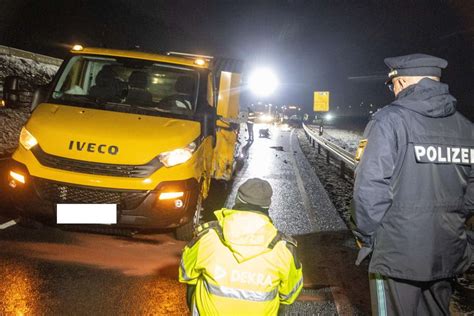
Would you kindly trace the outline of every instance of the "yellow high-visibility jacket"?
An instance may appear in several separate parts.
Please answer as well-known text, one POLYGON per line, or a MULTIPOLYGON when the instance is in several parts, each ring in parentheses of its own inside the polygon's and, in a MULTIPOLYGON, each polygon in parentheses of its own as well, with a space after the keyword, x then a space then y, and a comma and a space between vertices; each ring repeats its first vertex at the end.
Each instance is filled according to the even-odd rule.
POLYGON ((302 266, 296 256, 296 241, 280 232, 273 225, 269 217, 260 212, 223 209, 215 212, 218 221, 207 223, 198 228, 197 237, 185 247, 180 265, 179 278, 180 282, 195 286, 191 307, 193 315, 277 315, 280 303, 289 304, 294 302, 303 287, 302 266))

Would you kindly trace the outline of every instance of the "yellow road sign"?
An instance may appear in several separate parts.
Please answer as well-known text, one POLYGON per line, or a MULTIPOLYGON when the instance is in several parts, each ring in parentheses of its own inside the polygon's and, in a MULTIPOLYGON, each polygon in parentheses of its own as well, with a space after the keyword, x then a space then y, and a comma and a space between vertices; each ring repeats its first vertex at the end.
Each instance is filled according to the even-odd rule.
POLYGON ((329 98, 330 94, 329 91, 315 91, 314 94, 314 99, 313 110, 316 112, 328 112, 329 110, 329 98))

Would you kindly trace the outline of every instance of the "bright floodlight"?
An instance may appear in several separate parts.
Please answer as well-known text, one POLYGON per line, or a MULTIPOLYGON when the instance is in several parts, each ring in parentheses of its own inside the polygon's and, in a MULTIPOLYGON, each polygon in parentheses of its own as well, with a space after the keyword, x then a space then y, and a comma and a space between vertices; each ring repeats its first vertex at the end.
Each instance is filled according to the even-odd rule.
POLYGON ((327 113, 325 117, 325 118, 327 121, 331 121, 333 119, 333 115, 329 113, 327 113))
POLYGON ((273 93, 276 89, 278 85, 278 80, 275 74, 269 69, 263 68, 255 71, 250 75, 249 80, 249 86, 252 91, 256 94, 260 96, 267 96, 273 93))

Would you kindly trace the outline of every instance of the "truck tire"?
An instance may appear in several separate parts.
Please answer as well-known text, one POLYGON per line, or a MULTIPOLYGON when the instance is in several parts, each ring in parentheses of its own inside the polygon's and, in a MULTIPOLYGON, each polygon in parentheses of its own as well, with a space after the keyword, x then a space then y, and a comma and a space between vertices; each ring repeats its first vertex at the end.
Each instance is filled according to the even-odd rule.
POLYGON ((184 225, 177 228, 176 227, 175 233, 176 240, 189 241, 194 237, 194 232, 197 226, 201 225, 201 220, 203 208, 202 205, 203 201, 202 194, 201 192, 198 197, 196 205, 196 209, 192 220, 184 225))

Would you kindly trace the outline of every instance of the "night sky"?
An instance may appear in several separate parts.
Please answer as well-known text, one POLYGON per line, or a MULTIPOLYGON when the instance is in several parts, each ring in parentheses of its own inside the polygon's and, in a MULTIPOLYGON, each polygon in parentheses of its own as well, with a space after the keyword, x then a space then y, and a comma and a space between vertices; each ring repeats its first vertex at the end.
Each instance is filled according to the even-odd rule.
MULTIPOLYGON (((413 0, 383 1, 306 1, 300 0, 276 1, 223 1, 89 0, 0 0, 0 44, 11 46, 59 57, 64 57, 68 46, 78 42, 85 45, 127 49, 137 45, 145 51, 167 51, 171 50, 245 59, 247 69, 262 65, 272 67, 279 76, 281 84, 278 92, 264 101, 280 104, 299 104, 310 110, 313 90, 327 90, 331 92, 331 108, 342 114, 360 114, 368 111, 368 105, 383 106, 393 98, 383 83, 387 70, 383 62, 384 57, 420 52, 447 58, 449 65, 442 80, 450 85, 452 93, 460 101, 457 109, 474 119, 474 91, 473 87, 474 69, 474 1, 417 1, 413 0)), ((244 103, 256 101, 249 93, 243 99, 244 103)))

